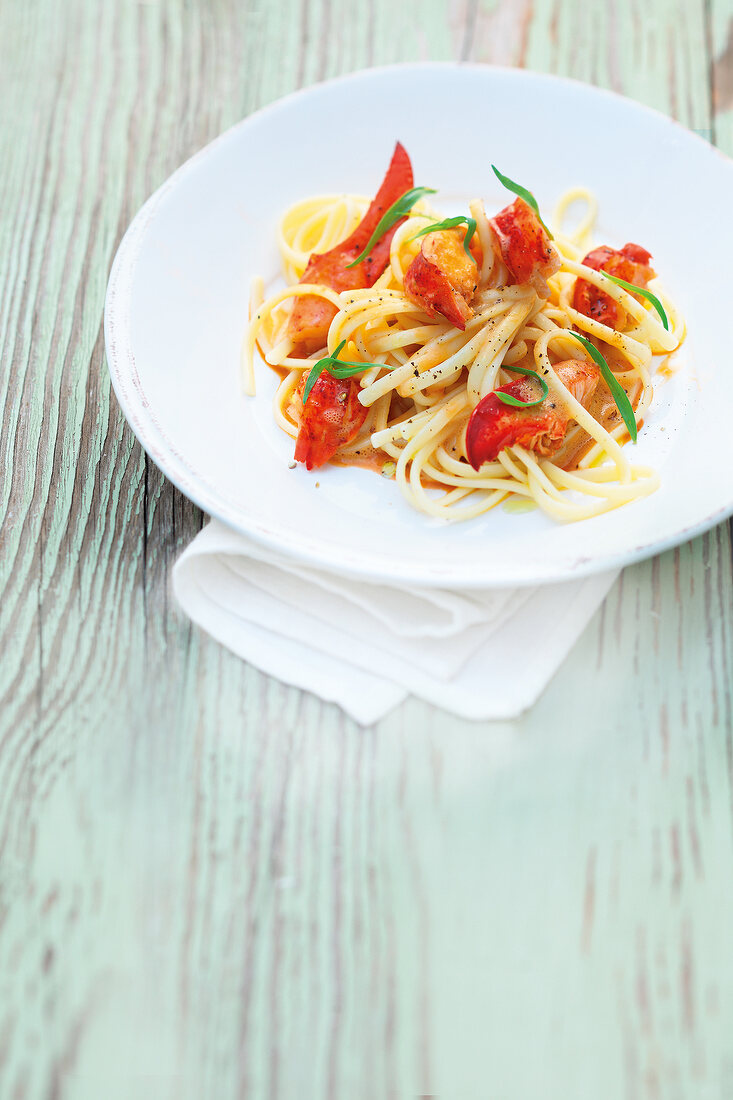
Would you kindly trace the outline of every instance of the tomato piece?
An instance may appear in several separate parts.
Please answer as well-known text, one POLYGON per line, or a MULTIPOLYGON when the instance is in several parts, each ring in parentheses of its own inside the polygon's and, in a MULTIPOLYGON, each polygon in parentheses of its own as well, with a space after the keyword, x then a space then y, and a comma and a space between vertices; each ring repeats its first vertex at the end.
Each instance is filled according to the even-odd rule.
MULTIPOLYGON (((650 266, 651 254, 641 246, 630 242, 618 250, 605 246, 598 247, 587 254, 581 263, 595 270, 605 271, 609 274, 640 287, 645 288, 656 273, 650 266)), ((620 327, 625 322, 625 314, 622 308, 607 294, 585 280, 578 278, 575 285, 573 296, 573 308, 588 317, 612 328, 620 327)))
MULTIPOLYGON (((522 401, 534 400, 538 395, 536 383, 523 376, 484 397, 475 407, 469 419, 466 431, 466 454, 471 465, 478 471, 484 462, 495 460, 504 448, 518 444, 543 456, 549 456, 558 449, 566 433, 570 416, 551 391, 541 404, 524 409, 505 404, 496 396, 496 392, 506 393, 522 401)), ((598 383, 600 371, 596 364, 580 360, 566 360, 554 366, 555 373, 578 401, 584 404, 590 399, 598 383)))
MULTIPOLYGON (((469 303, 475 293, 481 259, 470 260, 462 244, 466 233, 456 230, 443 230, 426 235, 419 253, 405 272, 404 289, 407 297, 433 318, 441 315, 463 331, 466 321, 474 314, 469 303)), ((474 239, 469 246, 474 251, 474 239)), ((480 258, 480 244, 477 253, 480 258)))
POLYGON ((369 411, 359 401, 360 384, 357 378, 338 380, 325 371, 321 373, 311 390, 306 403, 302 404, 302 395, 309 372, 305 371, 297 390, 302 409, 294 457, 296 461, 305 463, 307 470, 320 467, 330 460, 339 448, 354 439, 366 418, 369 411))
POLYGON ((515 284, 531 284, 540 296, 547 297, 549 293, 546 280, 560 268, 561 262, 559 256, 535 211, 523 200, 519 199, 499 212, 489 223, 493 231, 502 260, 515 284))
MULTIPOLYGON (((371 287, 387 266, 392 238, 397 229, 405 219, 401 219, 380 238, 366 258, 354 267, 348 267, 365 248, 380 219, 391 205, 414 185, 410 159, 404 147, 398 142, 385 177, 375 197, 361 222, 349 237, 325 254, 312 253, 300 282, 323 285, 337 291, 371 287)), ((296 357, 305 357, 326 345, 328 330, 337 310, 329 301, 310 295, 296 298, 287 331, 293 342, 292 354, 296 357)))

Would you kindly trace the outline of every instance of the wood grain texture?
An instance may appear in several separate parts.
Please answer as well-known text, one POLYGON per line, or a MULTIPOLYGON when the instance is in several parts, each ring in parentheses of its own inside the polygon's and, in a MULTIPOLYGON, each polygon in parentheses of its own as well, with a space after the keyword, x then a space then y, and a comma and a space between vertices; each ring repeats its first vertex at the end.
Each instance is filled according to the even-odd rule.
POLYGON ((733 912, 733 579, 729 525, 625 573, 535 709, 516 723, 466 724, 412 699, 370 731, 360 730, 336 709, 256 673, 189 626, 170 603, 169 568, 203 518, 148 462, 120 415, 105 370, 101 323, 107 271, 126 225, 149 193, 192 152, 250 111, 303 84, 368 65, 423 58, 487 61, 561 73, 620 91, 677 117, 733 153, 733 15, 728 0, 586 3, 579 0, 343 0, 151 0, 117 3, 0 0, 2 122, 0 138, 0 1097, 12 1100, 192 1100, 438 1097, 442 1100, 716 1099, 733 1095, 733 971, 728 944, 733 912))

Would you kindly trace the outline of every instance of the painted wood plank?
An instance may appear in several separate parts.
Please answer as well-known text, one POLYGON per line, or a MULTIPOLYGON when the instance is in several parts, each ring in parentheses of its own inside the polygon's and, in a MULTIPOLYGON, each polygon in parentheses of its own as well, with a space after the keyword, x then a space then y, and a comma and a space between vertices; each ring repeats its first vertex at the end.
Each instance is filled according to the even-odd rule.
POLYGON ((710 83, 710 91, 712 110, 712 137, 719 148, 729 156, 733 155, 733 8, 724 0, 712 0, 710 7, 710 19, 708 48, 712 59, 710 83))
MULTIPOLYGON (((0 288, 2 434, 0 624, 0 1096, 45 1098, 382 1096, 542 1097, 727 1095, 732 1086, 733 981, 725 952, 731 913, 733 591, 728 528, 628 571, 535 710, 516 724, 464 724, 412 700, 371 731, 359 730, 336 710, 248 669, 191 628, 170 604, 168 570, 202 519, 145 459, 119 415, 104 369, 100 328, 106 272, 123 229, 145 196, 190 153, 245 113, 301 84, 369 64, 431 56, 521 64, 599 82, 674 114, 693 129, 710 130, 708 56, 724 47, 725 12, 714 4, 710 26, 702 4, 478 3, 299 2, 94 4, 92 2, 0 6, 0 37, 12 45, 0 76, 15 111, 12 125, 1 127, 0 288)), ((717 126, 728 125, 718 100, 717 126)))

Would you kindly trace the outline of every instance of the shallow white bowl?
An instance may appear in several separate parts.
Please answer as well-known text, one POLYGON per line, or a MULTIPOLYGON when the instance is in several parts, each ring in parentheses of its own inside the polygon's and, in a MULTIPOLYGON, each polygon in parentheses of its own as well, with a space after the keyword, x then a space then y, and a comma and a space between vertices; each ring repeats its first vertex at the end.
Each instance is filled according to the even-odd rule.
POLYGON ((182 491, 209 513, 258 541, 317 566, 386 581, 451 586, 515 586, 566 580, 636 561, 700 533, 733 512, 729 414, 733 406, 733 373, 728 334, 733 226, 729 213, 733 164, 707 143, 655 112, 608 92, 550 76, 479 66, 424 64, 369 70, 300 91, 243 120, 188 161, 148 200, 127 231, 113 265, 104 313, 107 356, 115 391, 132 428, 152 459, 182 491), (688 322, 680 374, 661 387, 633 457, 660 469, 663 485, 655 495, 605 515, 570 525, 558 525, 539 513, 513 514, 500 508, 470 523, 446 524, 414 512, 403 501, 395 484, 368 471, 329 467, 313 473, 289 468, 293 443, 273 425, 269 404, 276 377, 261 364, 255 400, 242 394, 239 364, 251 276, 276 277, 279 263, 273 235, 278 218, 288 205, 311 194, 342 191, 375 192, 398 138, 412 157, 417 184, 436 187, 435 206, 451 211, 471 197, 482 196, 492 211, 512 201, 491 173, 491 162, 532 189, 547 212, 567 188, 580 183, 595 191, 601 207, 597 243, 640 242, 653 253, 655 267, 688 322))

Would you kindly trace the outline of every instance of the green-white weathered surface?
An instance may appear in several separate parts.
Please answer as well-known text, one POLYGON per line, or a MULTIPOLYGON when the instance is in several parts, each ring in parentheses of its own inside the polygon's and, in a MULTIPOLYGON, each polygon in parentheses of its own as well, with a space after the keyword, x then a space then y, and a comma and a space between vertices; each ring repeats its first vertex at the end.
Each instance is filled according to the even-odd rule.
POLYGON ((730 0, 452 0, 145 0, 0 1, 0 425, 0 1098, 11 1100, 380 1100, 431 1096, 446 1100, 727 1100, 733 1093, 733 583, 729 525, 626 572, 534 711, 516 723, 470 725, 412 700, 371 730, 361 731, 335 709, 257 674, 191 628, 170 604, 167 575, 177 554, 201 526, 201 516, 146 460, 120 415, 106 375, 101 324, 107 271, 125 226, 149 193, 193 151, 248 112, 305 83, 368 65, 423 58, 487 61, 567 74, 622 92, 671 114, 733 153, 733 7, 730 0))

